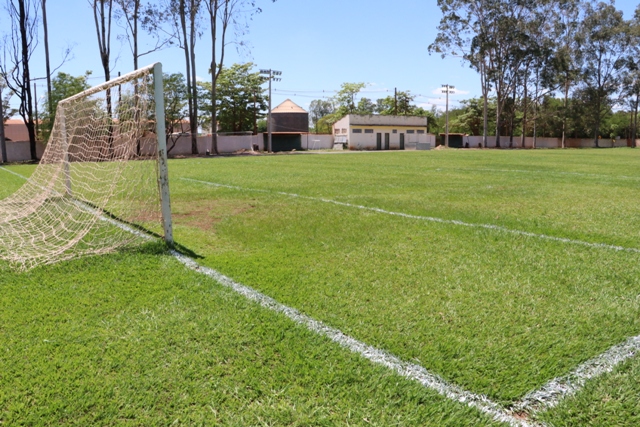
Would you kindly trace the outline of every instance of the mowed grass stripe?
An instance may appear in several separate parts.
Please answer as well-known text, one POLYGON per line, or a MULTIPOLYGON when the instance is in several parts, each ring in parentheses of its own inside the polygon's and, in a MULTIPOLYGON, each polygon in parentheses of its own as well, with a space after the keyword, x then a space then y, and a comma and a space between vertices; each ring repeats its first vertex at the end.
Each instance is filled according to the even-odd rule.
POLYGON ((491 224, 468 223, 454 219, 446 219, 433 217, 414 215, 401 212, 390 211, 380 208, 353 204, 325 198, 305 196, 299 194, 242 187, 219 183, 197 180, 189 178, 179 178, 185 181, 225 188, 233 189, 241 191, 270 193, 291 197, 298 198, 343 206, 351 208, 366 210, 382 214, 395 216, 422 221, 434 222, 472 228, 482 228, 495 231, 529 237, 554 241, 569 244, 579 245, 594 248, 640 253, 640 249, 636 248, 631 248, 603 243, 596 243, 588 242, 566 238, 533 233, 525 231, 510 229, 502 226, 491 224))
MULTIPOLYGON (((568 374, 576 367, 640 331, 638 319, 638 281, 637 254, 599 250, 521 236, 508 237, 492 231, 432 223, 428 226, 406 218, 383 220, 378 213, 297 198, 285 198, 271 193, 244 193, 234 189, 199 187, 176 179, 174 187, 177 233, 205 258, 200 262, 221 272, 358 339, 420 365, 460 387, 509 405, 553 379, 568 374)), ((243 169, 240 162, 210 162, 212 169, 196 168, 202 175, 230 174, 230 181, 255 180, 255 158, 243 169)), ((272 181, 261 181, 262 187, 286 181, 290 172, 272 168, 272 181)), ((193 175, 193 166, 184 174, 193 175)), ((307 161, 299 167, 308 169, 307 161)))
POLYGON ((381 367, 377 367, 333 343, 302 328, 281 315, 259 307, 208 278, 184 268, 159 245, 153 243, 140 250, 78 260, 35 269, 23 274, 13 273, 0 262, 0 392, 0 424, 7 425, 193 425, 287 425, 291 426, 376 425, 476 426, 497 424, 476 410, 448 400, 381 367))
POLYGON ((615 175, 638 176, 636 165, 640 159, 640 151, 626 150, 601 151, 553 150, 527 151, 443 151, 400 153, 388 153, 383 156, 347 155, 320 156, 314 155, 212 159, 175 162, 176 176, 240 186, 292 193, 306 196, 319 197, 415 215, 458 220, 468 223, 494 224, 517 230, 590 242, 601 242, 624 247, 640 248, 640 206, 636 203, 639 186, 637 180, 615 179, 615 175), (473 169, 508 169, 548 171, 529 175, 473 169), (561 171, 608 175, 612 178, 554 174, 561 171), (243 174, 243 167, 250 169, 251 174, 243 174))
MULTIPOLYGON (((422 385, 437 392, 447 398, 474 407, 490 416, 496 421, 508 423, 513 426, 533 426, 538 424, 529 422, 522 418, 514 416, 498 404, 490 400, 485 396, 477 395, 461 389, 430 373, 421 366, 405 362, 383 350, 372 347, 318 321, 305 315, 294 309, 281 304, 275 300, 233 280, 212 269, 201 266, 191 259, 175 251, 172 251, 173 256, 190 269, 210 277, 248 299, 255 302, 268 309, 283 314, 293 321, 322 336, 326 337, 353 352, 376 364, 384 366, 402 376, 418 382, 422 385)), ((519 408, 520 412, 528 408, 519 408)))

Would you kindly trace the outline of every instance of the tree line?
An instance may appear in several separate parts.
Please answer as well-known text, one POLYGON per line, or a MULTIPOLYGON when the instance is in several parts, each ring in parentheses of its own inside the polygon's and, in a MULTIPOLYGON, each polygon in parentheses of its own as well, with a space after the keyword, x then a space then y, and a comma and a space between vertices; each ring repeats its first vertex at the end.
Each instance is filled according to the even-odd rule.
POLYGON ((522 145, 526 135, 537 136, 543 128, 548 135, 562 138, 563 147, 568 136, 591 137, 598 147, 598 139, 620 133, 615 115, 626 109, 629 119, 628 135, 634 142, 637 134, 637 120, 640 89, 640 5, 631 19, 626 20, 612 2, 599 2, 587 0, 437 0, 442 13, 436 39, 429 47, 430 52, 458 56, 479 74, 482 91, 481 100, 468 100, 460 114, 459 125, 472 132, 482 132, 485 146, 487 135, 493 130, 496 136, 496 146, 501 147, 500 134, 510 135, 510 144, 517 145, 513 141, 514 135, 520 136, 522 145), (478 124, 478 109, 482 111, 482 122, 478 124))
MULTIPOLYGON (((198 125, 203 123, 202 116, 209 120, 210 128, 215 129, 218 121, 218 80, 225 77, 224 63, 226 50, 231 43, 241 46, 248 29, 248 23, 253 15, 261 11, 257 0, 122 0, 88 0, 87 15, 94 23, 100 61, 106 81, 110 80, 113 63, 112 52, 112 43, 115 38, 123 41, 129 46, 134 69, 139 68, 139 58, 169 46, 176 46, 184 52, 185 71, 180 82, 184 84, 185 106, 192 139, 192 153, 199 154, 196 141, 198 125), (207 92, 202 92, 206 86, 196 82, 196 67, 197 41, 204 36, 211 38, 211 51, 204 54, 210 59, 210 85, 207 92), (141 49, 139 42, 143 32, 154 41, 150 47, 141 49), (113 29, 122 29, 115 35, 113 29)), ((4 8, 10 24, 0 39, 0 100, 0 116, 6 117, 7 103, 3 101, 12 94, 20 100, 17 112, 23 119, 29 134, 31 157, 36 160, 37 123, 34 110, 37 106, 34 99, 32 70, 30 66, 39 42, 38 32, 42 28, 46 69, 47 97, 42 124, 44 131, 51 128, 55 113, 57 97, 87 87, 86 76, 75 77, 60 72, 54 82, 54 74, 68 58, 72 48, 67 48, 62 63, 52 70, 49 56, 47 10, 46 0, 4 0, 4 8)), ((0 148, 5 152, 3 121, 0 125, 0 148)), ((112 114, 109 94, 107 92, 107 114, 112 114)), ((213 150, 217 153, 216 132, 213 132, 213 150)), ((266 2, 277 0, 262 0, 266 2)))

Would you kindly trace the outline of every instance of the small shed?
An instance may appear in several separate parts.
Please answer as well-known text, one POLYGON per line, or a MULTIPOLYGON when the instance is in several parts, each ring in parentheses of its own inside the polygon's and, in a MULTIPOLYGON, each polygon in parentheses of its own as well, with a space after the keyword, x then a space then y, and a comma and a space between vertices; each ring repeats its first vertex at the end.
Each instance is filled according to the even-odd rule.
MULTIPOLYGON (((309 113, 289 99, 271 110, 272 151, 289 151, 302 149, 302 135, 308 134, 309 130, 309 113)), ((265 144, 267 136, 265 133, 265 144)))

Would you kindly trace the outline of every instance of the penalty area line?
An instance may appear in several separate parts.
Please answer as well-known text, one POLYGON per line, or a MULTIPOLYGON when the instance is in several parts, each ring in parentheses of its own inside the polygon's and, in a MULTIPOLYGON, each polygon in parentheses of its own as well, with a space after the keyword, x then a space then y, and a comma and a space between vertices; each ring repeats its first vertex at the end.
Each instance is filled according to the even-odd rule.
POLYGON ((491 224, 471 223, 458 220, 451 220, 434 217, 409 214, 401 212, 391 211, 379 208, 343 202, 331 199, 307 196, 291 193, 268 190, 247 188, 181 177, 181 180, 222 188, 227 188, 242 191, 258 192, 269 194, 275 194, 307 200, 333 204, 340 206, 347 207, 411 219, 438 223, 455 225, 464 227, 485 229, 527 237, 559 242, 599 249, 604 249, 627 252, 640 253, 640 249, 620 246, 603 243, 595 243, 572 239, 512 229, 505 227, 491 224))
POLYGON ((416 381, 426 388, 430 389, 450 400, 456 401, 478 410, 490 416, 495 420, 506 423, 514 427, 539 427, 544 425, 515 415, 485 396, 472 393, 464 390, 427 371, 424 367, 404 361, 397 357, 383 350, 373 347, 345 334, 339 330, 331 327, 275 300, 247 286, 236 282, 230 278, 210 268, 202 266, 190 258, 172 249, 171 254, 186 267, 190 269, 213 279, 217 282, 267 309, 283 314, 294 322, 317 334, 325 337, 345 348, 361 356, 377 365, 381 365, 408 379, 416 381))

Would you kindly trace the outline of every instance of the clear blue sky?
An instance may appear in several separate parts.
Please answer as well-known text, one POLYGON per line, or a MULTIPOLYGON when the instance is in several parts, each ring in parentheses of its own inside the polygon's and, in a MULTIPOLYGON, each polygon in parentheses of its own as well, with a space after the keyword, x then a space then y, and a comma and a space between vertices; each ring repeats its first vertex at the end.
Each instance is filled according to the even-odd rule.
MULTIPOLYGON (((282 81, 274 84, 273 106, 289 98, 306 109, 313 99, 333 95, 343 82, 363 82, 368 84, 361 94, 374 100, 392 94, 394 89, 409 90, 417 96, 416 103, 429 108, 433 105, 444 106, 444 100, 439 90, 442 83, 455 85, 459 93, 451 96, 451 102, 480 95, 479 77, 457 58, 442 59, 437 55, 429 55, 427 48, 434 39, 441 15, 436 0, 397 0, 390 2, 366 0, 276 0, 256 0, 263 11, 249 22, 249 33, 242 38, 250 47, 238 53, 234 45, 229 47, 225 61, 227 65, 237 62, 255 62, 258 68, 272 68, 283 72, 282 81)), ((76 76, 88 70, 93 70, 92 84, 100 83, 103 76, 92 13, 87 0, 47 0, 52 66, 59 63, 62 52, 68 44, 72 49, 73 58, 59 69, 76 76)), ((125 31, 115 23, 112 38, 112 76, 133 70, 129 47, 116 37, 125 31)), ((169 48, 142 58, 141 65, 161 61, 166 72, 184 72, 184 53, 179 48, 169 48)), ((206 31, 197 44, 198 77, 207 79, 210 60, 210 44, 206 31)), ((45 76, 43 43, 41 39, 32 64, 32 76, 45 76)), ((635 0, 618 0, 615 5, 624 11, 626 18, 630 18, 637 4, 635 0)), ((0 15, 0 32, 6 31, 8 21, 4 9, 0 15)), ((47 89, 44 81, 38 81, 38 98, 42 97, 47 89)), ((144 51, 146 46, 143 40, 140 50, 144 51)))

